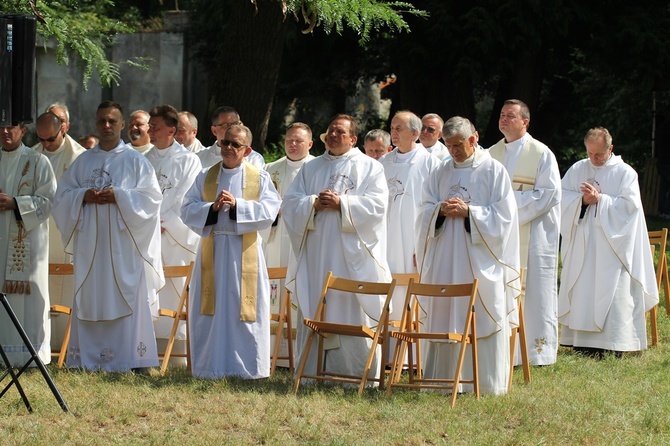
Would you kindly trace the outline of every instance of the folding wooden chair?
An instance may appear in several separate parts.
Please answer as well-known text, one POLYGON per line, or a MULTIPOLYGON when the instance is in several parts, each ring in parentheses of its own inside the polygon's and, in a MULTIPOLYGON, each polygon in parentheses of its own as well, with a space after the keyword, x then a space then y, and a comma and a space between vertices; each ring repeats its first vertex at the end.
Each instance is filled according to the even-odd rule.
MULTIPOLYGON (((392 277, 396 282, 396 286, 401 286, 406 287, 412 278, 415 282, 419 282, 420 277, 419 273, 393 273, 392 277)), ((422 376, 421 362, 421 351, 420 344, 417 344, 415 352, 416 352, 415 371, 416 375, 420 377, 422 376)), ((413 322, 413 327, 416 331, 420 331, 419 314, 419 307, 416 301, 414 301, 413 315, 412 324, 413 322)), ((393 364, 392 359, 392 355, 389 355, 390 351, 387 349, 390 347, 387 342, 385 347, 387 350, 387 361, 385 365, 385 369, 387 373, 390 373, 393 364)), ((391 319, 389 314, 389 331, 398 330, 401 326, 402 319, 398 320, 391 319)), ((402 367, 409 366, 406 362, 402 367)))
POLYGON ((531 380, 530 364, 528 350, 525 327, 523 308, 523 298, 525 298, 526 284, 525 286, 526 272, 526 268, 521 268, 520 280, 521 286, 521 294, 517 297, 517 301, 519 317, 519 323, 517 327, 511 329, 510 344, 510 370, 508 386, 508 393, 512 388, 516 351, 517 336, 518 337, 525 383, 528 384, 531 380))
MULTIPOLYGON (((663 289, 665 296, 666 314, 670 315, 670 281, 668 277, 668 267, 666 254, 666 250, 668 229, 664 228, 657 231, 648 231, 650 245, 652 246, 652 259, 654 254, 654 250, 658 247, 659 259, 656 263, 656 279, 659 295, 663 289)), ((658 343, 658 327, 657 323, 658 315, 658 304, 648 311, 650 317, 651 345, 655 347, 658 343)))
POLYGON ((477 398, 479 398, 479 371, 478 366, 475 309, 478 282, 476 278, 472 283, 462 284, 422 284, 410 280, 405 301, 402 329, 389 332, 389 336, 398 339, 393 358, 393 367, 387 385, 387 395, 390 395, 392 388, 397 387, 418 389, 422 388, 452 390, 451 407, 455 405, 459 384, 472 384, 477 398), (460 344, 458 360, 453 378, 432 378, 416 377, 409 373, 409 383, 400 383, 400 375, 404 361, 404 350, 409 350, 407 357, 411 368, 413 360, 412 349, 414 345, 418 345, 422 340, 441 341, 460 344), (456 332, 450 332, 416 331, 413 327, 412 321, 414 317, 413 302, 419 295, 422 299, 469 299, 464 317, 464 326, 462 331, 456 332), (471 347, 472 367, 473 375, 471 379, 462 379, 461 374, 468 343, 471 347))
POLYGON ((309 378, 318 381, 330 381, 354 384, 359 384, 358 395, 362 393, 368 381, 380 382, 380 387, 384 387, 385 373, 381 370, 386 362, 385 350, 383 344, 388 328, 388 311, 396 281, 388 283, 376 283, 345 279, 334 276, 332 272, 328 272, 313 319, 304 318, 304 323, 311 331, 308 337, 300 362, 295 383, 295 392, 297 392, 302 378, 309 378), (324 354, 324 338, 332 335, 350 336, 371 339, 372 343, 364 370, 361 375, 350 375, 324 370, 323 364, 324 354), (326 321, 327 298, 328 290, 336 290, 351 294, 352 299, 362 298, 377 299, 381 296, 385 296, 384 302, 379 320, 376 326, 354 325, 326 321), (305 375, 304 371, 314 337, 319 334, 317 368, 316 375, 305 375), (369 375, 378 345, 382 345, 382 355, 380 363, 379 378, 370 378, 369 375))
MULTIPOLYGON (((67 323, 61 347, 59 351, 52 351, 51 356, 58 358, 57 364, 58 368, 62 368, 64 364, 67 353, 67 349, 69 344, 70 332, 72 313, 72 309, 69 307, 61 305, 50 305, 50 313, 57 314, 64 314, 68 315, 67 323)), ((73 265, 69 263, 49 263, 49 276, 59 276, 72 275, 74 274, 73 265)))
MULTIPOLYGON (((293 374, 294 368, 293 333, 291 313, 291 306, 290 292, 285 287, 280 295, 279 313, 270 313, 270 321, 277 322, 275 334, 275 340, 271 356, 271 366, 270 377, 275 373, 278 360, 288 360, 289 369, 293 374), (286 338, 288 343, 288 351, 286 356, 280 356, 279 352, 282 338, 286 338)), ((280 280, 286 278, 287 271, 287 267, 276 267, 272 268, 267 268, 269 280, 280 280)))
POLYGON ((159 316, 163 316, 173 318, 173 323, 164 353, 159 353, 159 359, 162 359, 160 373, 164 375, 171 357, 178 357, 187 358, 187 364, 190 369, 191 362, 189 336, 188 313, 187 314, 189 288, 194 262, 192 261, 189 265, 177 266, 164 266, 163 268, 165 279, 176 278, 185 278, 184 286, 176 310, 159 308, 159 316), (176 335, 180 321, 185 321, 186 327, 186 353, 172 353, 176 335))

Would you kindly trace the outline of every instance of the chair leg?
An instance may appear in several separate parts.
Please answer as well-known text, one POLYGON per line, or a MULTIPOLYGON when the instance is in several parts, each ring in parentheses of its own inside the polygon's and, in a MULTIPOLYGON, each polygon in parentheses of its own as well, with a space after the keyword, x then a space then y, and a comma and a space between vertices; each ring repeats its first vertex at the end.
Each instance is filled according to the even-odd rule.
POLYGON ((270 376, 273 376, 276 369, 281 341, 283 334, 284 322, 283 305, 284 304, 280 305, 280 310, 278 322, 277 329, 275 333, 275 341, 274 343, 271 364, 270 376))
POLYGON ((508 392, 510 392, 512 388, 514 372, 516 352, 516 343, 517 339, 518 327, 511 330, 510 343, 510 371, 508 381, 508 392))
POLYGON ((167 342, 166 347, 161 364, 160 372, 161 376, 165 375, 174 344, 176 334, 180 320, 180 313, 177 313, 175 316, 169 337, 167 342))
POLYGON ((71 312, 69 313, 66 329, 64 333, 63 341, 61 345, 61 349, 58 358, 58 362, 57 364, 58 368, 62 368, 66 359, 67 351, 69 344, 71 324, 72 314, 71 312))
POLYGON ((525 319, 523 313, 523 308, 524 307, 520 306, 519 325, 519 341, 521 357, 525 383, 527 384, 531 382, 531 376, 530 361, 528 349, 528 345, 525 328, 525 319))
POLYGON ((295 370, 294 357, 293 332, 290 299, 290 295, 287 295, 286 314, 286 323, 288 346, 288 355, 289 369, 292 374, 295 370))
POLYGON ((651 342, 651 346, 658 346, 658 326, 657 322, 658 318, 658 304, 653 307, 648 312, 650 320, 651 342))
MULTIPOLYGON (((665 253, 662 253, 663 257, 662 262, 663 260, 663 267, 662 274, 661 278, 665 297, 666 310, 666 314, 670 317, 670 281, 668 271, 667 257, 666 257, 665 253)), ((659 292, 661 287, 659 285, 659 292)))
POLYGON ((306 343, 302 353, 300 362, 296 376, 294 387, 294 393, 297 393, 307 360, 311 347, 315 333, 313 330, 309 335, 306 343))

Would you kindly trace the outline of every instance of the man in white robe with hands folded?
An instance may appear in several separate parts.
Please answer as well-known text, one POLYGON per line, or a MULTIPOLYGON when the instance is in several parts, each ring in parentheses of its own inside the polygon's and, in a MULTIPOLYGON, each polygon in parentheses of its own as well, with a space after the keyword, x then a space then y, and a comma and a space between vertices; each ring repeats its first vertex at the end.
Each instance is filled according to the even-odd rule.
POLYGON ((162 197, 153 168, 146 158, 121 140, 121 132, 125 125, 121 105, 111 101, 105 101, 97 107, 96 124, 100 140, 99 145, 80 155, 60 179, 53 210, 54 218, 60 230, 66 250, 74 255, 75 292, 70 342, 67 357, 67 366, 115 372, 143 369, 159 365, 152 319, 157 316, 158 306, 157 292, 164 284, 160 254, 160 233, 159 214, 162 197))
POLYGON ((245 160, 251 151, 252 133, 246 126, 236 124, 217 134, 222 160, 198 175, 195 182, 184 198, 181 210, 183 222, 202 237, 200 250, 198 254, 190 287, 190 297, 188 313, 193 377, 216 379, 231 375, 249 379, 267 378, 270 372, 270 288, 259 231, 270 227, 277 215, 281 201, 268 173, 245 160))
MULTIPOLYGON (((475 303, 480 389, 484 393, 503 394, 507 392, 510 367, 510 327, 519 324, 515 298, 519 295, 519 252, 517 207, 509 178, 503 165, 493 159, 488 152, 480 149, 470 121, 461 117, 453 117, 446 122, 443 128, 444 140, 452 158, 440 165, 425 183, 418 224, 417 252, 423 254, 420 266, 421 282, 437 284, 471 283, 475 278, 479 280, 478 293, 475 303)), ((425 305, 427 331, 445 332, 463 330, 468 300, 459 301, 432 301, 432 305, 425 305)), ((459 352, 458 345, 430 340, 425 355, 424 378, 453 378, 459 352)), ((471 349, 468 348, 462 376, 472 377, 471 349)), ((472 391, 464 385, 459 391, 472 391)))
POLYGON ((559 321, 561 325, 561 344, 598 356, 605 351, 623 352, 644 350, 647 346, 645 313, 658 303, 659 299, 644 213, 641 201, 637 173, 618 156, 613 154, 612 137, 606 128, 597 127, 588 131, 584 141, 589 158, 577 162, 568 170, 562 180, 563 198, 561 203, 563 216, 561 227, 562 242, 561 249, 563 265, 559 295, 559 321))

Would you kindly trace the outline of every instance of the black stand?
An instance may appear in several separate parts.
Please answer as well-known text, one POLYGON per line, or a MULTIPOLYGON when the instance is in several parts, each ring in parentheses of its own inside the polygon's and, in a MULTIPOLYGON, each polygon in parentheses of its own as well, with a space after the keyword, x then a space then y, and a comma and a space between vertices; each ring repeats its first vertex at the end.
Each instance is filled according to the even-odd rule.
POLYGON ((0 345, 0 353, 6 367, 6 371, 0 376, 1 383, 7 375, 11 375, 11 380, 0 393, 0 398, 2 398, 11 386, 15 385, 28 411, 33 412, 32 408, 27 398, 19 381, 21 375, 33 361, 35 362, 60 406, 65 412, 69 412, 69 409, 55 385, 48 371, 36 352, 27 335, 16 316, 7 299, 5 294, 0 293, 0 299, 7 313, 31 355, 31 357, 16 374, 1 344, 0 345))

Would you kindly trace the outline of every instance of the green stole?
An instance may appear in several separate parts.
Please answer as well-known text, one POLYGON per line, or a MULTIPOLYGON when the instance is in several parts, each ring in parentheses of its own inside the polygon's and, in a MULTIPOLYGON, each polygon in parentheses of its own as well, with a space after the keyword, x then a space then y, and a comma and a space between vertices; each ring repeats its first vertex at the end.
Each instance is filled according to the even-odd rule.
MULTIPOLYGON (((242 234, 241 296, 240 320, 244 322, 256 322, 258 265, 257 232, 253 232, 242 234)), ((201 243, 201 314, 208 315, 213 315, 215 311, 214 249, 214 235, 212 231, 208 237, 203 237, 201 243)), ((244 182, 242 198, 248 201, 260 201, 260 170, 245 160, 243 167, 244 171, 244 182)), ((203 201, 210 202, 216 201, 218 185, 217 181, 222 163, 221 161, 210 168, 206 175, 202 196, 203 201)))

